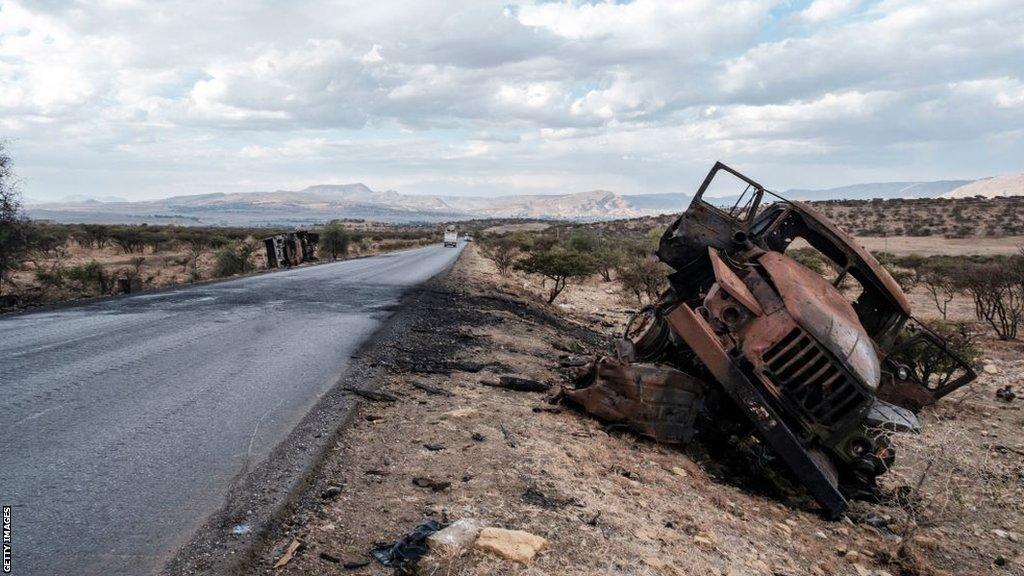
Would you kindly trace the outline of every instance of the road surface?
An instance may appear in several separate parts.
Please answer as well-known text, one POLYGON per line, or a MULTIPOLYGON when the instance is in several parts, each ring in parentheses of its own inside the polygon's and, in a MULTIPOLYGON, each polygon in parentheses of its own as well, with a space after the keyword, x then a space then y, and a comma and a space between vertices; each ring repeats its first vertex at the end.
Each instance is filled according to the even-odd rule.
POLYGON ((369 258, 339 262, 15 316, 0 317, 0 504, 12 507, 14 575, 143 574, 156 572, 204 521, 222 505, 232 479, 264 458, 341 376, 351 355, 380 325, 405 292, 447 268, 462 250, 433 246, 369 258))

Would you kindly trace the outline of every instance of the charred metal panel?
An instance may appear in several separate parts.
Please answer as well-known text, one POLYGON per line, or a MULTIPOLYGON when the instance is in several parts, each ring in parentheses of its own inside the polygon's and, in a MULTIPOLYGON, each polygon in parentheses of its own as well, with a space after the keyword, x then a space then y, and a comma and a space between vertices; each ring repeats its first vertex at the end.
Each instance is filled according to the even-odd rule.
POLYGON ((704 383, 683 372, 665 365, 639 363, 632 364, 607 357, 595 360, 584 373, 580 387, 564 392, 567 398, 580 405, 588 412, 604 422, 622 425, 643 436, 665 443, 678 443, 688 441, 694 433, 693 425, 704 393, 704 383))

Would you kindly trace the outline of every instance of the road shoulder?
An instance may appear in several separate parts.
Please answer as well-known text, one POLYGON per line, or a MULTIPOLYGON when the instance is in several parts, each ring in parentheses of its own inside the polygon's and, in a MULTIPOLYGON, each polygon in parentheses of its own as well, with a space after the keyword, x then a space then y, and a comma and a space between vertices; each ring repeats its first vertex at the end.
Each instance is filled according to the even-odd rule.
POLYGON ((389 367, 395 344, 408 337, 410 326, 429 311, 431 295, 445 285, 450 266, 419 286, 411 288, 397 305, 391 307, 395 312, 351 357, 348 365, 337 383, 323 395, 289 435, 259 464, 250 470, 243 470, 232 483, 223 507, 211 515, 189 541, 174 553, 161 573, 167 576, 241 573, 253 562, 255 553, 279 535, 283 520, 308 505, 322 474, 322 468, 334 446, 345 434, 358 410, 359 400, 350 389, 372 389, 389 367))

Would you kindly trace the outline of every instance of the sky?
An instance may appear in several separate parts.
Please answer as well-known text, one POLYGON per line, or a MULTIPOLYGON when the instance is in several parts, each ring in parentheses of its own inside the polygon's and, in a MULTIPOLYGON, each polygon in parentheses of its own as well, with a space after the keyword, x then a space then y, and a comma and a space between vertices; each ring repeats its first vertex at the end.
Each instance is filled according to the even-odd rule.
POLYGON ((625 193, 693 192, 716 159, 733 165, 771 189, 822 188, 865 182, 967 179, 1024 171, 1024 3, 1019 0, 812 0, 635 0, 631 2, 563 2, 466 0, 282 1, 0 0, 0 138, 6 139, 27 200, 48 201, 80 196, 150 199, 179 194, 294 189, 316 184, 362 182, 377 190, 454 195, 548 194, 602 189, 625 193))

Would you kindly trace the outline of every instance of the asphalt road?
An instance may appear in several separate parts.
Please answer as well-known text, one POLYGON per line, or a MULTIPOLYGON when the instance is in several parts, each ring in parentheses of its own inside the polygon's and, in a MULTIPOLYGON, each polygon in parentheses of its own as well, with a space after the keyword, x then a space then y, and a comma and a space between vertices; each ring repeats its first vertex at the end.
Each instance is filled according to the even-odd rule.
POLYGON ((343 374, 350 357, 385 320, 406 291, 449 267, 461 250, 437 246, 51 310, 0 318, 0 504, 12 506, 14 575, 144 574, 156 572, 213 511, 220 507, 233 480, 264 458, 343 374))

